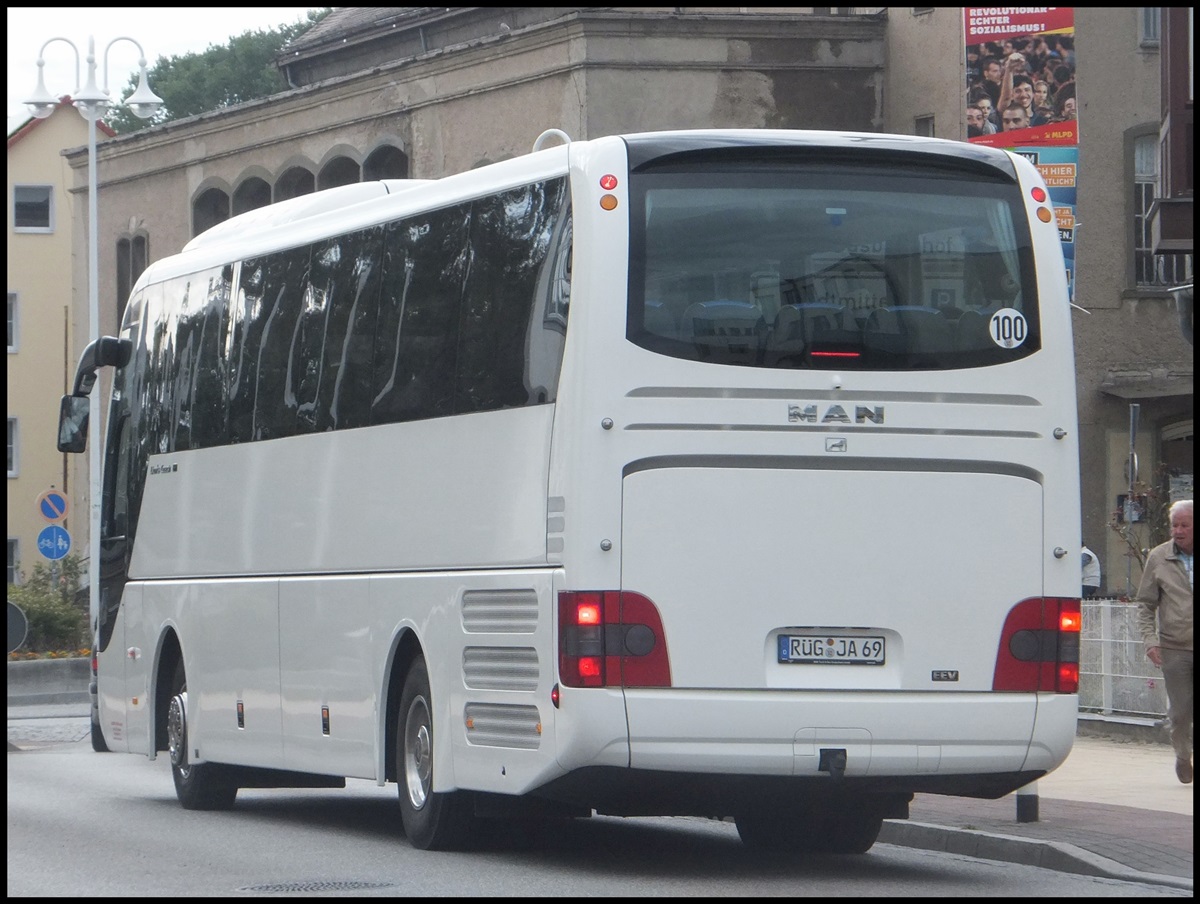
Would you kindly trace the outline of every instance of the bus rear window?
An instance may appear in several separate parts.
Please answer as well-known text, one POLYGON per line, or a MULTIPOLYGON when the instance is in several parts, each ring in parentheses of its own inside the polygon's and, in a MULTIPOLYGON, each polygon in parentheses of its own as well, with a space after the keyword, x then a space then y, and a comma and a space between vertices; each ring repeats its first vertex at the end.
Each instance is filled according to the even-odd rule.
POLYGON ((819 164, 793 164, 679 169, 636 174, 632 178, 631 243, 628 339, 647 350, 690 360, 752 367, 890 370, 942 369, 989 366, 1027 356, 1041 347, 1029 229, 1018 187, 1007 179, 916 167, 819 164))

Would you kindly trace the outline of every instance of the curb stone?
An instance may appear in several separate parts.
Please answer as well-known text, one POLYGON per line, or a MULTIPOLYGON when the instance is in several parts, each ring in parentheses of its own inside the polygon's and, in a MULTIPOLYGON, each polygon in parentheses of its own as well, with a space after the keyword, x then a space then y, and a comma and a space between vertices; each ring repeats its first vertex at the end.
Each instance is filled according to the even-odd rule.
POLYGON ((958 829, 918 822, 885 820, 878 840, 883 843, 1044 868, 1056 871, 1133 882, 1166 886, 1189 891, 1193 890, 1192 880, 1179 877, 1138 871, 1069 843, 1020 838, 968 829, 958 829))

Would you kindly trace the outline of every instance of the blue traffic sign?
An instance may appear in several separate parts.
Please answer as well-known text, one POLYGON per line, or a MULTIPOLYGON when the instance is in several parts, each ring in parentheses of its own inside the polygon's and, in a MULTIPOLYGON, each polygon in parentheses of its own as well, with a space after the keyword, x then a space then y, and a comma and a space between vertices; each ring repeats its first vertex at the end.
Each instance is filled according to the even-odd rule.
POLYGON ((40 513, 45 520, 52 522, 60 521, 67 516, 68 502, 64 494, 55 490, 49 490, 39 496, 37 505, 40 513))
POLYGON ((37 543, 39 553, 44 557, 51 560, 61 559, 69 553, 71 546, 71 539, 68 531, 58 525, 50 525, 39 533, 37 543))

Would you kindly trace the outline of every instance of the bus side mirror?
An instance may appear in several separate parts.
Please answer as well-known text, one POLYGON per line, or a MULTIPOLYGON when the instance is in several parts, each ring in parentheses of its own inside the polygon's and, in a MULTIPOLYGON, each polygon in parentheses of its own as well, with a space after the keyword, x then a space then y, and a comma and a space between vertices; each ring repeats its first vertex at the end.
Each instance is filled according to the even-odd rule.
POLYGON ((80 453, 86 450, 89 416, 90 400, 87 396, 65 395, 61 398, 57 449, 64 453, 80 453))
POLYGON ((105 336, 92 341, 83 351, 77 369, 72 396, 85 396, 89 395, 97 379, 96 369, 104 366, 125 367, 132 357, 132 344, 131 340, 105 336))

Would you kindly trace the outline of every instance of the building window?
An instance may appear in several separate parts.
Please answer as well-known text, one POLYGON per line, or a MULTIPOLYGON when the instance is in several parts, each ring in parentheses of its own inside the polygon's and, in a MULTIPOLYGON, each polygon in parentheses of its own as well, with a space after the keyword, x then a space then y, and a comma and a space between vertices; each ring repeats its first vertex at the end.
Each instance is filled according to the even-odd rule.
POLYGON ((124 311, 133 287, 142 273, 146 269, 148 258, 148 242, 144 234, 129 238, 118 239, 116 253, 117 293, 116 304, 118 329, 123 319, 124 311))
POLYGON ((317 178, 317 186, 318 190, 358 183, 361 179, 361 169, 358 163, 352 159, 344 156, 340 156, 332 159, 322 168, 317 178))
POLYGON ((17 469, 17 455, 18 423, 16 418, 8 417, 8 476, 10 479, 18 476, 17 469))
POLYGON ((935 119, 933 115, 917 116, 914 121, 914 134, 918 136, 927 137, 934 137, 935 119))
POLYGON ((13 204, 13 223, 15 232, 42 233, 52 233, 54 225, 53 208, 53 188, 49 185, 18 185, 14 187, 13 204))
POLYGON ((1160 47, 1161 15, 1160 8, 1140 8, 1139 27, 1139 45, 1144 48, 1156 48, 1160 47))
POLYGON ((1156 132, 1133 139, 1133 180, 1134 277, 1136 286, 1162 288, 1176 286, 1190 278, 1192 256, 1181 254, 1156 255, 1152 253, 1151 220, 1148 213, 1156 197, 1158 177, 1158 136, 1156 132))
POLYGON ((249 177, 238 186, 232 197, 232 214, 236 216, 246 212, 266 206, 271 203, 271 185, 263 179, 258 177, 249 177))
POLYGON ((230 214, 230 203, 228 195, 219 188, 210 188, 201 194, 193 204, 193 237, 199 235, 208 229, 228 219, 230 214))
POLYGON ((398 148, 388 145, 383 145, 372 151, 363 163, 363 181, 369 181, 387 179, 404 179, 409 177, 409 162, 407 156, 398 148))
POLYGON ((8 538, 8 551, 7 584, 12 585, 17 584, 19 579, 18 567, 19 561, 19 549, 18 540, 14 538, 8 538))
POLYGON ((274 192, 274 198, 275 202, 292 199, 314 192, 316 188, 315 178, 313 174, 303 167, 297 166, 289 169, 280 176, 275 185, 274 192))
POLYGON ((8 292, 8 352, 11 354, 16 352, 18 347, 18 303, 17 294, 13 292, 8 292))

